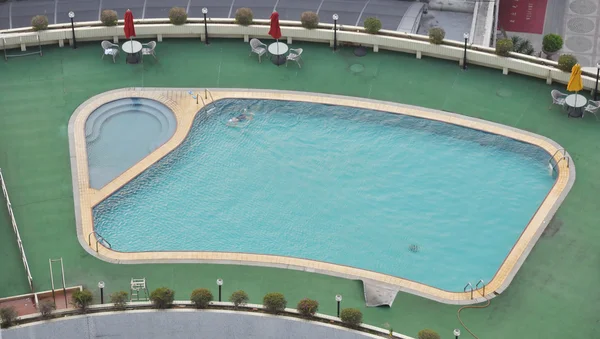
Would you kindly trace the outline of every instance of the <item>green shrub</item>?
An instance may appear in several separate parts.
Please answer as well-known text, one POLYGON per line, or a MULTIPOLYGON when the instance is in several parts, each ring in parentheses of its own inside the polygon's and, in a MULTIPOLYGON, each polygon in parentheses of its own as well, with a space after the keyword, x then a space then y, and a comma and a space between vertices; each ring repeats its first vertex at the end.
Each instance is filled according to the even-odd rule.
POLYGON ((562 37, 556 34, 548 34, 543 37, 542 47, 543 46, 544 51, 549 53, 553 53, 558 51, 559 50, 563 47, 563 41, 562 37))
POLYGON ((92 295, 91 291, 84 289, 80 291, 75 291, 72 295, 71 303, 77 308, 84 312, 87 310, 88 306, 92 303, 93 299, 93 295, 92 295))
POLYGON ((110 302, 113 303, 115 308, 121 310, 125 309, 128 299, 128 293, 124 291, 120 291, 118 292, 114 292, 114 293, 110 295, 110 302))
POLYGON ((319 305, 318 301, 306 298, 304 298, 298 303, 297 308, 298 312, 302 315, 308 317, 312 317, 318 310, 319 305))
POLYGON ((263 301, 263 305, 268 312, 275 313, 283 312, 287 304, 287 301, 282 293, 272 292, 273 293, 268 293, 264 296, 263 301))
POLYGON ((16 318, 18 317, 18 313, 14 307, 11 306, 9 307, 0 308, 0 318, 1 324, 0 328, 7 328, 14 325, 16 322, 16 318))
POLYGON ((418 332, 418 339, 440 339, 440 335, 436 332, 430 329, 424 329, 418 332))
POLYGON ((252 24, 253 18, 253 13, 251 9, 249 8, 240 8, 236 10, 235 17, 235 22, 240 25, 244 26, 248 26, 252 24))
POLYGON ((47 319, 51 317, 52 312, 56 307, 54 302, 50 300, 42 300, 38 305, 38 310, 41 314, 42 318, 47 319))
POLYGON ((195 289, 192 293, 190 299, 198 309, 201 309, 206 308, 213 299, 213 296, 209 289, 203 288, 198 288, 200 289, 195 289))
POLYGON ((319 15, 314 12, 308 11, 301 13, 301 17, 300 20, 303 27, 309 29, 313 29, 318 27, 319 21, 319 15))
POLYGON ((362 321, 363 316, 361 311, 355 308, 348 308, 342 310, 340 316, 342 322, 352 327, 356 327, 360 325, 362 321))
POLYGON ((445 30, 439 27, 434 27, 429 30, 429 41, 434 44, 442 44, 443 40, 445 37, 445 30))
POLYGON ((524 54, 528 55, 532 55, 535 51, 530 41, 526 39, 522 39, 521 37, 517 36, 513 36, 512 35, 511 40, 513 44, 513 48, 512 51, 516 53, 524 54))
POLYGON ((509 56, 511 51, 513 50, 513 43, 511 39, 499 39, 496 43, 496 54, 502 56, 509 56))
POLYGON ((563 71, 567 72, 571 72, 573 67, 578 61, 576 57, 572 55, 568 54, 561 54, 558 60, 558 68, 563 71))
POLYGON ((160 287, 151 292, 150 299, 153 303, 155 308, 160 309, 164 309, 168 308, 173 304, 175 293, 174 291, 166 287, 160 287))
POLYGON ((233 303, 235 307, 242 306, 248 303, 249 299, 248 295, 245 291, 239 290, 234 292, 233 292, 229 299, 229 301, 233 303))
POLYGON ((381 21, 377 18, 373 17, 370 17, 364 20, 364 27, 367 33, 374 34, 376 34, 382 27, 381 21))
POLYGON ((169 16, 170 22, 174 25, 182 25, 186 23, 187 19, 187 14, 186 9, 179 7, 172 7, 169 12, 169 16))
POLYGON ((104 10, 101 12, 101 16, 100 18, 102 23, 106 26, 116 26, 118 23, 118 15, 116 11, 106 9, 108 10, 104 10))
POLYGON ((44 15, 37 15, 32 18, 31 22, 32 28, 35 31, 39 31, 46 30, 48 27, 48 18, 44 15))

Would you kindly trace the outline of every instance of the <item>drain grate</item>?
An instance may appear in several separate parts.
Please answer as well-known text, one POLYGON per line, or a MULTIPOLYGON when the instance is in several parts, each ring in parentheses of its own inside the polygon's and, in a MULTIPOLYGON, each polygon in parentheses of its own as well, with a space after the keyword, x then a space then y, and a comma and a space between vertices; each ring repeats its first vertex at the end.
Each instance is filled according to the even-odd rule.
POLYGON ((365 67, 361 64, 354 64, 349 67, 349 68, 352 73, 360 73, 364 71, 365 67))

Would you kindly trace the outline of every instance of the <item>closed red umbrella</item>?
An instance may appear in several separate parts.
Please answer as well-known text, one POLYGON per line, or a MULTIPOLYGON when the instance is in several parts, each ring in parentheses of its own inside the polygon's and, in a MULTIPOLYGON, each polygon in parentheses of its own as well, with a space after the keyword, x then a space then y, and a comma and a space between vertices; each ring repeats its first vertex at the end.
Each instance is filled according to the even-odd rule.
POLYGON ((270 29, 268 33, 271 36, 277 41, 276 47, 277 47, 277 64, 279 67, 280 61, 279 48, 278 39, 282 37, 279 21, 279 16, 278 12, 275 11, 271 14, 270 19, 270 29))
POLYGON ((133 19, 133 15, 131 11, 131 10, 128 9, 125 13, 124 20, 124 30, 126 38, 130 38, 130 39, 134 36, 136 36, 133 19))

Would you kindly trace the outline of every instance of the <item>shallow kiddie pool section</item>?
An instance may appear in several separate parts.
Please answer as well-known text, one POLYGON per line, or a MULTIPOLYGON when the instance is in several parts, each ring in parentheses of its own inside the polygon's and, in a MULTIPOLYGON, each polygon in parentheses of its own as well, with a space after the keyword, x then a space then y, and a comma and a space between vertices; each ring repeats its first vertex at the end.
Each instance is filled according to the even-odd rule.
POLYGON ((90 187, 100 189, 119 175, 163 144, 172 136, 175 131, 177 123, 174 115, 168 107, 158 101, 142 98, 125 98, 109 102, 96 109, 88 118, 85 125, 85 130, 90 182, 90 187))
POLYGON ((218 251, 253 253, 295 257, 340 264, 402 277, 448 291, 461 291, 467 281, 490 281, 556 180, 547 169, 548 154, 541 148, 505 137, 449 124, 401 115, 348 107, 272 100, 226 100, 216 102, 217 110, 201 111, 196 117, 185 141, 176 149, 94 208, 94 229, 118 251, 129 252, 158 251, 218 251), (254 119, 235 126, 228 125, 229 120, 244 111, 254 113, 254 119))

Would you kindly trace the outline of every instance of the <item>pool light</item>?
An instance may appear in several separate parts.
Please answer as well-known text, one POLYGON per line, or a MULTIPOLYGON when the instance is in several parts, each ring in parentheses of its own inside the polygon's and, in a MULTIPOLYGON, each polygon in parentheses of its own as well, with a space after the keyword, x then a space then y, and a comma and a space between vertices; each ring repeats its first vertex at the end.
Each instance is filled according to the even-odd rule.
POLYGON ((222 293, 221 293, 222 291, 223 279, 219 278, 216 282, 218 286, 218 299, 220 303, 222 299, 222 297, 221 299, 222 293))
POLYGON ((340 306, 342 299, 342 295, 339 294, 335 296, 335 299, 337 303, 337 316, 339 319, 340 315, 340 306))
POLYGON ((455 339, 458 339, 460 335, 461 334, 460 329, 454 329, 453 333, 455 337, 455 339))
POLYGON ((100 289, 100 293, 101 303, 102 305, 104 302, 104 291, 105 283, 103 281, 99 281, 101 282, 98 282, 98 288, 100 289))

